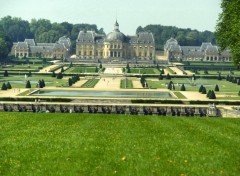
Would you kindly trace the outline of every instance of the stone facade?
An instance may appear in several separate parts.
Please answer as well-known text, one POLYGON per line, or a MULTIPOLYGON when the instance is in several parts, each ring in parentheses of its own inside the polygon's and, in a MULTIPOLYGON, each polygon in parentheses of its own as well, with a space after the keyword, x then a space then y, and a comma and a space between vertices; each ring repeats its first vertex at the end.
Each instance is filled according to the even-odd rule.
POLYGON ((215 46, 210 43, 202 43, 202 45, 200 46, 180 46, 176 40, 172 38, 166 42, 166 43, 164 47, 164 54, 168 57, 169 61, 198 61, 217 62, 226 62, 231 61, 231 55, 229 50, 225 50, 220 53, 219 47, 217 46, 215 46))
POLYGON ((135 36, 126 36, 122 33, 121 33, 119 29, 119 25, 116 20, 113 31, 107 35, 100 35, 93 31, 80 31, 76 43, 76 54, 77 58, 84 59, 112 59, 110 60, 118 59, 116 60, 123 59, 134 59, 132 58, 143 60, 155 60, 155 43, 154 38, 152 33, 146 32, 142 32, 135 36))
POLYGON ((65 36, 60 38, 59 39, 56 43, 35 43, 34 39, 25 39, 24 42, 20 42, 14 43, 12 49, 11 54, 15 56, 16 57, 22 58, 23 57, 34 57, 53 58, 65 58, 69 56, 70 55, 71 43, 69 38, 66 38, 65 36))

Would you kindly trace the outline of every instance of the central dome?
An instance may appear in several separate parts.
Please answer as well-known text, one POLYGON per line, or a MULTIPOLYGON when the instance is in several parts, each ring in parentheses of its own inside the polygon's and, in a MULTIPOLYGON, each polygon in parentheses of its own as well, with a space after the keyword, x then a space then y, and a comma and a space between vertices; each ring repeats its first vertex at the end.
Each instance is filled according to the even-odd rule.
POLYGON ((119 28, 119 24, 117 22, 117 20, 114 26, 114 31, 109 33, 106 37, 106 41, 109 42, 116 41, 120 41, 124 42, 128 39, 127 38, 124 34, 120 32, 119 28))

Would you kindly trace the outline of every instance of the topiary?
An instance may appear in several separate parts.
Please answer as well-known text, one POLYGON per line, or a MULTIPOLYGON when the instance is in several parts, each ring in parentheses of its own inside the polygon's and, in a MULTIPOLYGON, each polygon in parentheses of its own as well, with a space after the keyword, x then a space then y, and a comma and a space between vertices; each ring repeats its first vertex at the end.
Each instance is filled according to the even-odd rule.
POLYGON ((1 88, 1 90, 7 90, 7 87, 5 83, 4 82, 1 88))
POLYGON ((180 90, 182 91, 186 91, 185 85, 183 83, 180 90))
POLYGON ((6 69, 4 72, 4 77, 8 77, 8 71, 6 69))
POLYGON ((215 87, 215 91, 219 91, 219 86, 217 84, 215 87))
POLYGON ((7 88, 8 89, 12 89, 12 87, 10 83, 11 82, 7 82, 7 86, 6 84, 7 88))
POLYGON ((26 87, 27 88, 31 88, 31 84, 29 80, 27 80, 26 87))

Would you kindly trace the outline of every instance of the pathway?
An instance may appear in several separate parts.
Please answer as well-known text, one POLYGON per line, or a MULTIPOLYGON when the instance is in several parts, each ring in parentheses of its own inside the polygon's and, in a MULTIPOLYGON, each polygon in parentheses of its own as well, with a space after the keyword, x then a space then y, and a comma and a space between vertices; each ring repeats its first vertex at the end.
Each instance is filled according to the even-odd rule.
POLYGON ((95 89, 102 89, 113 90, 120 89, 120 84, 121 78, 101 78, 95 87, 95 89))

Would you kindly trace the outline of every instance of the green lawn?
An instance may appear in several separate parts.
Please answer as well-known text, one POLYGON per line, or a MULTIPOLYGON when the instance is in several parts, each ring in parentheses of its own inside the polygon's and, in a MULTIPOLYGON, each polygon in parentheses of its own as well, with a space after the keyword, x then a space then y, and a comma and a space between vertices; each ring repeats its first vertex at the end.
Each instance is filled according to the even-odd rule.
MULTIPOLYGON (((18 83, 10 82, 12 88, 25 88, 25 81, 28 80, 30 81, 32 88, 35 88, 37 84, 38 81, 43 79, 45 81, 46 87, 51 86, 65 86, 67 81, 67 79, 56 79, 55 77, 47 76, 37 76, 27 77, 26 80, 24 75, 19 75, 21 76, 15 76, 1 77, 0 75, 0 85, 1 87, 3 82, 7 83, 9 81, 23 81, 18 83)), ((68 77, 63 77, 66 78, 68 77)))
POLYGON ((66 73, 95 73, 95 69, 97 68, 94 67, 72 67, 65 72, 66 73))
POLYGON ((131 73, 134 74, 160 74, 159 70, 158 70, 155 68, 130 68, 131 73))
POLYGON ((99 81, 99 79, 93 79, 95 78, 91 79, 84 83, 81 87, 84 88, 94 88, 95 86, 99 81))
POLYGON ((133 88, 133 85, 132 80, 126 79, 122 79, 121 82, 120 87, 124 89, 124 88, 131 89, 133 88))
MULTIPOLYGON (((148 82, 149 87, 156 88, 167 88, 166 84, 167 84, 171 81, 173 81, 174 84, 179 84, 179 86, 176 86, 175 87, 177 91, 180 91, 181 86, 180 86, 183 82, 184 83, 187 91, 197 91, 199 90, 199 86, 194 86, 186 87, 186 84, 192 82, 192 80, 187 78, 182 79, 178 78, 174 78, 170 80, 163 79, 165 80, 151 79, 147 79, 147 84, 148 82)), ((211 84, 211 86, 205 88, 208 90, 210 89, 213 90, 215 89, 215 85, 218 84, 221 93, 222 92, 237 92, 240 90, 240 86, 236 84, 223 80, 220 81, 215 79, 206 79, 200 78, 195 81, 196 84, 211 84)))
POLYGON ((240 175, 240 150, 238 150, 240 143, 240 119, 204 118, 179 118, 151 116, 106 115, 82 114, 45 114, 23 113, 0 113, 0 175, 78 175, 141 175, 145 176, 152 175, 229 175, 234 176, 240 175))

